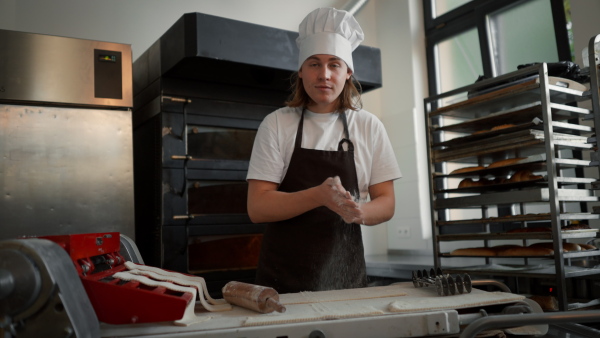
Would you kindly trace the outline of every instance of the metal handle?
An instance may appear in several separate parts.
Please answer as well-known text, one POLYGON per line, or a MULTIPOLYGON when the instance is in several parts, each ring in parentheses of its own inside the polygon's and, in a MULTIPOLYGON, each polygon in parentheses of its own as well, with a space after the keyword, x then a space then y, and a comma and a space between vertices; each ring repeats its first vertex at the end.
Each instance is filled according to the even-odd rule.
POLYGON ((174 215, 173 218, 173 220, 183 220, 192 219, 195 217, 192 215, 174 215))
POLYGON ((173 155, 172 154, 171 159, 176 160, 193 160, 193 157, 190 155, 173 155))
POLYGON ((167 96, 162 96, 161 99, 164 100, 169 100, 175 102, 191 103, 193 101, 190 99, 177 97, 167 96))

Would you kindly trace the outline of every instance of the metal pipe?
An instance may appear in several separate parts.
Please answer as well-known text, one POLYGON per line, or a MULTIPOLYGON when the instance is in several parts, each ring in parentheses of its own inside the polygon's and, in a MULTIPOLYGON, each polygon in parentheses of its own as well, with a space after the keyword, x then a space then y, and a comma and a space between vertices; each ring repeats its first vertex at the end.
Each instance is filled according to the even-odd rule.
POLYGON ((346 11, 353 15, 353 16, 360 11, 363 7, 368 1, 369 0, 349 0, 341 9, 346 11))
POLYGON ((573 323, 564 323, 560 324, 556 324, 552 326, 557 327, 566 332, 587 337, 600 337, 600 330, 599 330, 579 324, 573 323))
POLYGON ((476 336, 481 331, 494 328, 499 328, 518 327, 526 325, 545 324, 573 323, 596 322, 600 321, 600 311, 577 311, 573 312, 560 312, 552 313, 530 314, 504 315, 489 317, 484 317, 476 320, 464 329, 459 338, 471 338, 476 336))

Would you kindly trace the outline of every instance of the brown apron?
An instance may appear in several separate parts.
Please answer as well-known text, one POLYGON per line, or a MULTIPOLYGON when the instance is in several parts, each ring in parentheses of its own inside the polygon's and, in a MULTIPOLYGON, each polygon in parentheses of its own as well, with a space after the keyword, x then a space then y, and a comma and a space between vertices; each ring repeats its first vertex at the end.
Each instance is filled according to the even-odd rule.
MULTIPOLYGON (((361 230, 359 224, 346 224, 338 214, 322 206, 290 219, 268 224, 265 230, 257 272, 256 284, 272 287, 280 293, 356 288, 367 286, 367 281, 361 230)), ((359 191, 354 156, 354 146, 350 140, 345 112, 341 114, 346 137, 339 142, 338 151, 329 151, 301 148, 304 116, 304 110, 298 126, 294 149, 286 175, 279 187, 279 191, 295 192, 319 185, 329 177, 339 176, 343 186, 356 197, 359 191), (343 143, 347 143, 347 152, 342 148, 343 143)))

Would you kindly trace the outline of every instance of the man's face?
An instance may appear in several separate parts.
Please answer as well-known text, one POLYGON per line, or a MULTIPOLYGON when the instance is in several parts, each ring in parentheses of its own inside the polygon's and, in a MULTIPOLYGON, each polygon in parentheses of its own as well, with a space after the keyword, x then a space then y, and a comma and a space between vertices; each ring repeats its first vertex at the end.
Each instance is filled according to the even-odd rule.
POLYGON ((315 103, 315 105, 307 107, 317 113, 327 113, 335 111, 337 107, 337 100, 344 87, 345 83, 351 76, 352 72, 343 60, 332 55, 322 54, 318 54, 310 57, 305 60, 298 74, 302 80, 305 91, 315 103))

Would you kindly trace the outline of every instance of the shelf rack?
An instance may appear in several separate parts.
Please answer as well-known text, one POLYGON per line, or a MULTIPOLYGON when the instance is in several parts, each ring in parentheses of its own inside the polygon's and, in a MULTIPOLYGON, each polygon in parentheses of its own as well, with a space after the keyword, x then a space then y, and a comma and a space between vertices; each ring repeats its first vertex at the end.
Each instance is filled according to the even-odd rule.
POLYGON ((584 168, 599 169, 595 126, 600 124, 600 102, 598 68, 598 56, 594 55, 594 46, 599 40, 600 35, 590 39, 589 87, 571 80, 548 75, 547 63, 535 64, 505 75, 479 82, 425 99, 425 109, 427 133, 432 226, 435 268, 441 268, 443 261, 461 257, 442 250, 443 243, 458 241, 483 241, 483 246, 491 246, 490 241, 519 241, 523 247, 537 241, 551 241, 554 253, 550 256, 480 256, 485 265, 446 268, 449 273, 456 273, 552 279, 556 286, 556 297, 561 311, 571 310, 581 306, 576 303, 569 304, 566 287, 566 279, 600 274, 600 268, 582 267, 572 264, 575 260, 600 256, 599 249, 573 252, 563 252, 563 243, 576 239, 595 239, 598 235, 598 229, 565 230, 568 225, 599 219, 600 215, 589 211, 589 205, 599 201, 596 191, 599 185, 596 177, 587 177, 584 168), (528 170, 536 174, 533 180, 515 181, 510 178, 520 170, 528 170), (519 158, 512 164, 488 169, 489 164, 508 158, 519 158), (541 225, 549 231, 542 232, 509 232, 516 228, 533 228, 541 225), (476 181, 477 185, 462 188, 456 183, 465 180, 476 181), (455 174, 452 168, 472 168, 474 170, 455 174), (582 103, 591 105, 591 109, 580 107, 582 103), (540 209, 545 212, 531 213, 527 211, 540 209), (508 265, 496 264, 508 260, 512 263, 508 265), (589 159, 584 159, 583 153, 589 153, 589 159))

